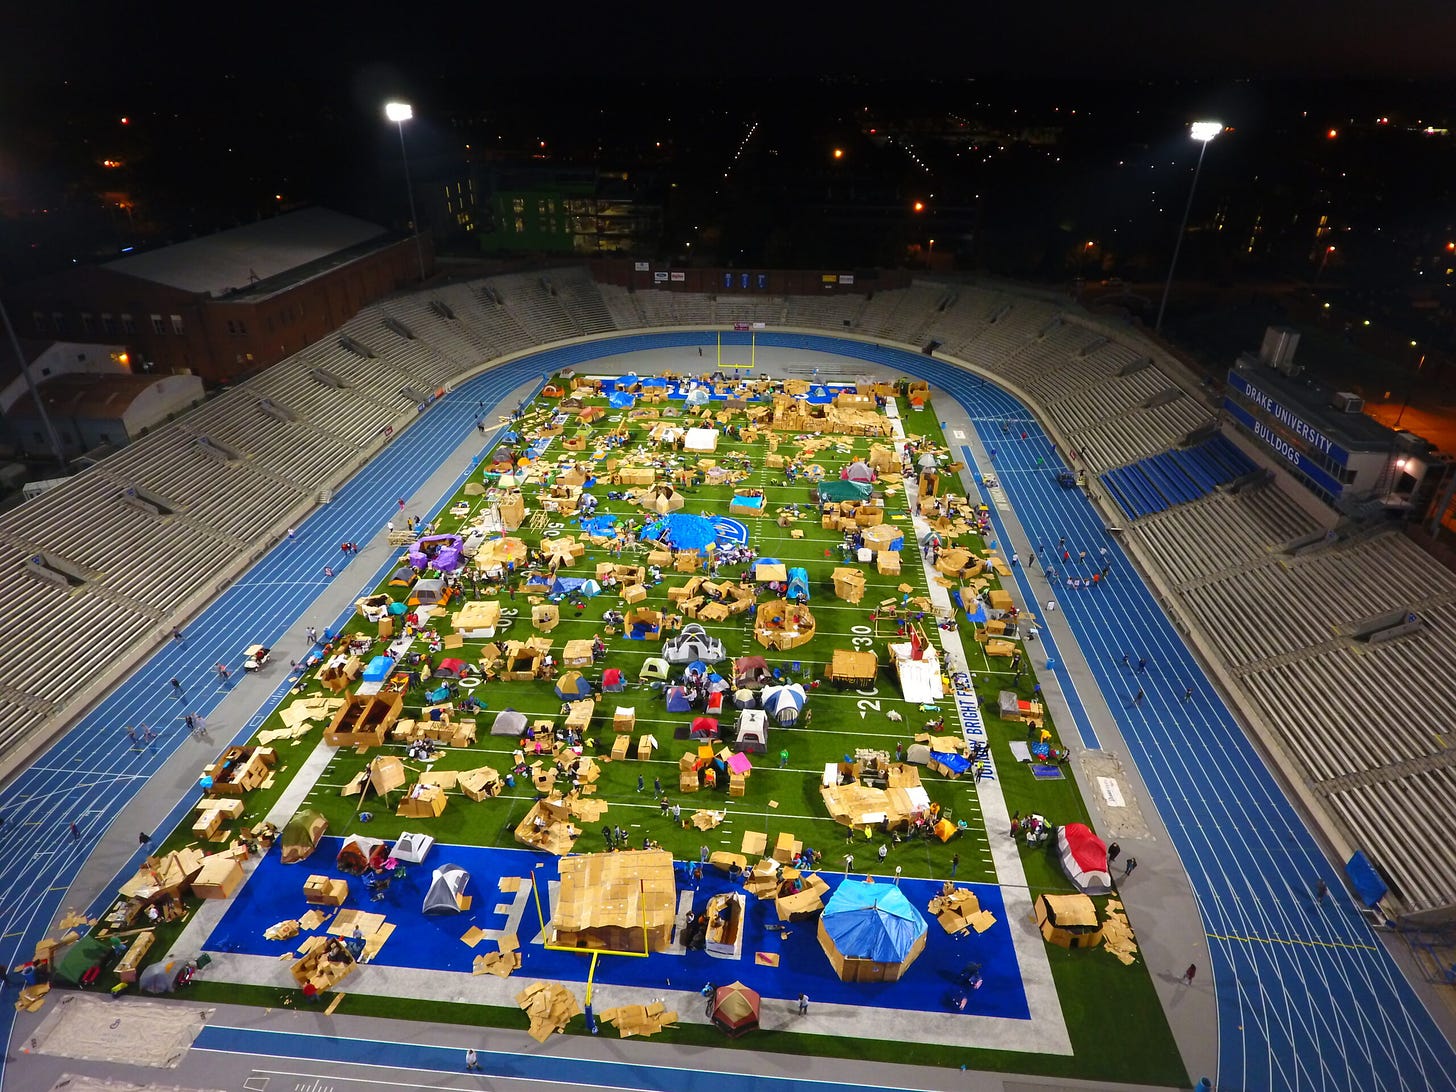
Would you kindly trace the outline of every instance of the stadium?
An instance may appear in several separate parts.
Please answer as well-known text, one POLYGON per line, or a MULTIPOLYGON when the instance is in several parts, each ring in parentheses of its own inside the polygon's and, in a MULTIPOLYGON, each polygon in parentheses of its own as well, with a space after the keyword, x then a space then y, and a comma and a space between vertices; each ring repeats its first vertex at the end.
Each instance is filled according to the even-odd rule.
MULTIPOLYGON (((1001 931, 946 939, 932 921, 926 950, 873 959, 952 968, 1000 934, 982 1014, 939 1012, 943 982, 927 977, 931 1000, 899 1001, 887 978, 870 994, 794 971, 813 926, 782 942, 781 977, 725 966, 763 994, 762 1040, 723 1041, 692 982, 599 943, 592 956, 528 951, 524 971, 586 988, 586 1009, 661 1003, 681 1014, 681 1029, 609 1054, 566 1019, 567 1038, 528 1040, 514 997, 525 981, 468 974, 470 949, 430 978, 411 960, 363 962, 325 1016, 288 1007, 265 967, 288 968, 253 936, 274 923, 270 856, 246 854, 226 898, 189 910, 212 931, 175 931, 146 958, 202 963, 172 1000, 143 1000, 120 988, 106 1012, 217 1004, 199 1026, 179 1030, 154 1015, 124 1026, 110 1053, 54 1050, 61 1005, 16 1006, 3 1088, 47 1089, 69 1072, 166 1085, 254 1087, 258 1073, 432 1088, 475 1045, 498 1077, 614 1087, 799 1086, 803 1077, 841 1087, 993 1088, 1144 1087, 1257 1089, 1456 1088, 1451 1042, 1456 783, 1444 710, 1456 709, 1456 579, 1395 525, 1313 490, 1310 475, 1153 339, 1056 296, 998 283, 921 278, 886 286, 837 270, 810 278, 686 277, 603 262, 431 285, 375 301, 335 330, 1 517, 7 642, 0 728, 7 781, 0 802, 12 863, 0 887, 7 922, 0 954, 16 969, 67 930, 84 935, 115 906, 117 887, 167 846, 192 845, 204 768, 223 747, 249 747, 317 668, 304 627, 338 634, 400 567, 408 516, 455 535, 450 515, 500 447, 533 460, 601 442, 611 418, 570 437, 531 431, 554 387, 589 378, 585 402, 666 374, 691 407, 691 378, 717 374, 852 396, 883 387, 909 435, 939 437, 941 485, 985 513, 977 544, 1001 558, 996 585, 1036 621, 1015 638, 1063 749, 1065 802, 1122 855, 1100 863, 1136 937, 1138 984, 1118 987, 1030 917, 1035 896, 1074 889, 1015 841, 1022 803, 1044 789, 1007 755, 1004 722, 991 726, 990 768, 965 780, 924 778, 965 826, 959 840, 874 861, 874 844, 826 845, 825 877, 868 875, 917 904, 966 874, 1001 931), (427 1023, 397 1018, 400 998, 436 1002, 427 1023), (258 672, 243 672, 242 654, 256 645, 272 652, 258 672)), ((927 713, 966 721, 1023 675, 974 647, 975 608, 957 600, 930 634, 973 684, 927 713)), ((323 796, 363 768, 350 746, 319 745, 308 797, 288 782, 313 760, 280 747, 270 802, 328 813, 330 836, 384 834, 389 821, 341 830, 323 796)), ((495 798, 466 805, 450 782, 448 810, 410 819, 446 847, 461 809, 515 806, 465 868, 496 871, 531 794, 530 776, 495 798)), ((817 510, 807 529, 748 518, 746 539, 794 562, 794 542, 835 549, 817 510)), ((777 733, 750 780, 779 791, 772 760, 841 725, 829 711, 777 733)), ((604 766, 603 780, 633 809, 631 778, 677 775, 676 747, 660 729, 658 758, 604 766)), ((513 901, 521 948, 546 948, 547 914, 531 905, 529 879, 513 901)), ((751 468, 762 503, 817 507, 804 484, 780 484, 761 461, 751 468)), ((904 584, 938 603, 949 586, 910 542, 904 584)), ((863 700, 858 717, 868 744, 916 736, 863 700)), ((822 590, 817 553, 803 553, 816 584, 809 606, 839 619, 822 590)), ((635 677, 639 665, 616 637, 607 665, 635 677)), ((710 630, 738 650, 749 635, 737 618, 710 630)), ((874 620, 861 650, 901 638, 874 620)), ((898 561, 859 612, 898 587, 898 561)), ((573 575, 613 560, 597 542, 573 575)), ((550 479, 522 492, 529 515, 549 491, 550 479)), ((493 887, 477 883, 476 907, 490 911, 493 887)), ((807 707, 844 709, 825 689, 807 707)), ((239 831, 266 820, 250 803, 239 831)), ((654 698, 632 690, 639 719, 654 698)))

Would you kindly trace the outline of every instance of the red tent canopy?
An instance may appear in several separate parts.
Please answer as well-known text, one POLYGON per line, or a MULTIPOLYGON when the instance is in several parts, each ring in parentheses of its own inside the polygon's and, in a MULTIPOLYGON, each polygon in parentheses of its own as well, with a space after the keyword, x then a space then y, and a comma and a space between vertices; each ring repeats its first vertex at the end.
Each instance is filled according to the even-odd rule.
POLYGON ((621 683, 622 679, 621 671, 616 668, 607 668, 603 674, 603 686, 609 686, 621 683))
POLYGON ((1102 839, 1082 823, 1070 823, 1060 828, 1057 835, 1057 843, 1062 866, 1069 878, 1083 890, 1105 889, 1112 887, 1106 846, 1102 839))
POLYGON ((694 738, 716 738, 719 730, 719 722, 715 718, 700 716, 691 721, 690 736, 694 738))

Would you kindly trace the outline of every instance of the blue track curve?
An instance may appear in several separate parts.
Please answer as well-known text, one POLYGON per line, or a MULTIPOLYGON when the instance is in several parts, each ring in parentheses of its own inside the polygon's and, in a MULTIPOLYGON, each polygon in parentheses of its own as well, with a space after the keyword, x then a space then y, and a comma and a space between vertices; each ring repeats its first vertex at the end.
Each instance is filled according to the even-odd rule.
MULTIPOLYGON (((1110 549, 1112 578, 1096 592, 1058 598, 1188 871, 1210 943, 1219 1011, 1219 1087, 1250 1092, 1456 1089, 1456 1054, 1356 911, 1307 829, 1085 498, 1054 483, 1060 459, 1029 411, 1006 392, 946 362, 911 352, 832 337, 758 333, 759 346, 824 352, 881 365, 925 379, 961 403, 988 449, 996 447, 995 469, 1031 540, 1013 546, 1025 552, 1066 538, 1072 551, 1110 549), (1135 681, 1121 662, 1123 652, 1148 659, 1148 670, 1135 681), (1325 878, 1333 897, 1317 907, 1307 895, 1316 878, 1325 878), (1025 442, 1000 432, 1007 419, 1030 434, 1025 442), (1107 640, 1107 617, 1122 619, 1118 639, 1107 640), (1140 683, 1148 697, 1136 708, 1129 699, 1140 683)), ((704 344, 714 337, 693 330, 621 336, 534 353, 485 372, 443 398, 298 528, 298 538, 275 548, 187 627, 187 641, 163 647, 0 794, 10 867, 0 880, 0 960, 23 961, 54 916, 90 845, 185 737, 177 720, 183 707, 206 715, 221 700, 209 668, 251 642, 276 643, 316 594, 326 564, 349 580, 337 543, 370 536, 431 473, 438 450, 451 449, 474 427, 479 400, 494 409, 512 390, 547 373, 620 353, 704 344), (155 751, 131 751, 121 727, 142 722, 166 727, 155 751), (184 704, 167 693, 173 676, 188 687, 184 704), (73 819, 83 830, 79 843, 68 835, 73 819)), ((1035 601, 1024 574, 1017 573, 1024 601, 1035 601)), ((748 335, 723 334, 724 341, 748 343, 748 335)))

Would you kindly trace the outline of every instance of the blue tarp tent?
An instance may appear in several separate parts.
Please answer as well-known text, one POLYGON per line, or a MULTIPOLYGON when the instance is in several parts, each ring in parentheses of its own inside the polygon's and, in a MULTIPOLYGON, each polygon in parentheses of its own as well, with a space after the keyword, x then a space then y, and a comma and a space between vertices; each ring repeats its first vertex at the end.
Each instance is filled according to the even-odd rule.
POLYGON ((858 501, 868 499, 873 491, 870 483, 845 480, 832 480, 820 483, 817 488, 818 495, 821 502, 840 502, 848 500, 858 501))
POLYGON ((386 681, 394 666, 394 660, 387 656, 375 656, 365 668, 362 677, 364 683, 382 683, 386 681))
POLYGON ((717 534, 714 519, 681 512, 677 512, 655 519, 644 527, 641 534, 641 538, 662 541, 680 550, 695 550, 702 552, 710 545, 716 544, 717 534))
POLYGON ((896 885, 845 880, 837 888, 823 911, 821 922, 825 933, 843 958, 883 964, 901 965, 914 956, 927 933, 927 924, 924 918, 896 885))
POLYGON ((1388 894, 1388 887, 1364 852, 1358 850, 1347 863, 1346 872, 1356 893, 1362 904, 1368 908, 1373 907, 1388 894))
POLYGON ((641 381, 638 376, 634 373, 629 372, 613 380, 603 382, 603 388, 607 387, 609 381, 611 391, 623 391, 637 385, 641 381))
POLYGON ((932 750, 931 755, 932 760, 957 775, 962 775, 970 771, 972 767, 972 761, 965 756, 954 752, 949 753, 932 750))
POLYGON ((558 576, 552 580, 549 591, 551 595, 566 595, 579 593, 589 599, 601 593, 601 586, 596 580, 588 578, 562 577, 558 576))
POLYGON ((610 407, 618 409, 624 409, 632 407, 635 402, 635 397, 631 394, 619 391, 609 394, 608 401, 610 407))
POLYGON ((682 713, 690 711, 692 707, 687 697, 685 688, 681 686, 673 686, 666 689, 666 707, 668 712, 675 713, 682 713))
POLYGON ((827 404, 833 401, 835 396, 831 393, 829 389, 822 385, 814 385, 807 394, 806 401, 812 404, 827 404))
POLYGON ((660 377, 651 377, 641 380, 641 386, 645 388, 653 387, 654 388, 660 388, 667 387, 669 384, 667 380, 660 377))
POLYGON ((806 569, 802 567, 793 567, 788 569, 788 584, 786 594, 787 599, 797 598, 807 601, 810 597, 808 575, 806 569))

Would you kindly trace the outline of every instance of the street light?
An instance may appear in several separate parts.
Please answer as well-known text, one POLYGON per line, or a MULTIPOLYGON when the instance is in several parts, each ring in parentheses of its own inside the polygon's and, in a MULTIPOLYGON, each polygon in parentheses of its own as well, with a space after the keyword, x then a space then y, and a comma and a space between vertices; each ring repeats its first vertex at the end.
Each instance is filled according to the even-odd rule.
POLYGON ((931 237, 928 241, 928 247, 927 268, 933 269, 933 251, 935 243, 935 239, 931 237))
POLYGON ((1322 254, 1317 270, 1315 278, 1317 284, 1326 266, 1330 256, 1337 251, 1335 245, 1327 245, 1322 254))
POLYGON ((403 130, 404 122, 412 119, 413 113, 410 104, 396 101, 385 104, 385 117, 397 125, 400 140, 402 159, 409 203, 411 226, 414 232, 421 283, 426 279, 419 225, 416 213, 403 130))
POLYGON ((1201 121, 1193 123, 1190 129, 1190 136, 1200 143, 1200 150, 1188 199, 1175 243, 1175 248, 1155 324, 1155 332, 1160 332, 1175 270, 1193 201, 1204 155, 1209 142, 1217 136, 1223 129, 1222 123, 1214 121, 1201 121))

